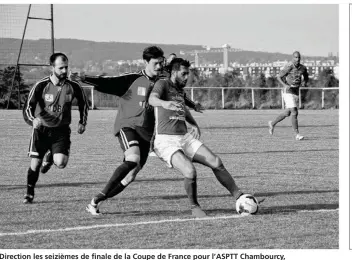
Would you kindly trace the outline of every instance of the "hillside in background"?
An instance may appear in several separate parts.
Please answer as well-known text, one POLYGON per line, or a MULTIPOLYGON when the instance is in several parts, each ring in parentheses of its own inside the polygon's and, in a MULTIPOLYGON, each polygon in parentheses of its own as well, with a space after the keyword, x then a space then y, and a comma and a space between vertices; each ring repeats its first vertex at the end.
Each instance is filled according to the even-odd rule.
MULTIPOLYGON (((168 44, 148 43, 107 42, 100 42, 72 39, 55 39, 55 51, 60 51, 66 53, 70 59, 71 65, 79 66, 84 66, 87 62, 91 61, 100 63, 106 60, 134 60, 141 59, 143 49, 148 46, 154 44, 160 46, 164 51, 166 56, 171 53, 175 53, 190 60, 194 60, 194 56, 180 55, 180 50, 187 51, 203 49, 201 45, 168 44)), ((273 62, 279 60, 291 60, 292 54, 275 53, 252 51, 244 51, 242 52, 229 52, 229 62, 249 63, 254 62, 273 62)), ((24 52, 28 53, 28 57, 38 57, 37 62, 41 61, 45 63, 50 49, 50 41, 46 39, 40 39, 38 40, 26 40, 23 45, 24 52)), ((2 38, 0 41, 0 64, 12 64, 16 62, 21 40, 17 39, 2 38)), ((223 53, 209 53, 205 54, 201 53, 200 56, 200 62, 211 62, 222 63, 223 53)), ((303 59, 316 59, 323 60, 328 57, 306 57, 302 52, 303 59)), ((236 48, 236 46, 231 47, 236 48)))

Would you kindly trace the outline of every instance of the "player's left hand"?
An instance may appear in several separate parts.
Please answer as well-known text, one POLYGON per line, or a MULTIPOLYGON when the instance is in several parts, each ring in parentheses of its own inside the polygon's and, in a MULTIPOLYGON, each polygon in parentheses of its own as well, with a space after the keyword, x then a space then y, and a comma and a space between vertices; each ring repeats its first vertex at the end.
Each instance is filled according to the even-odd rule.
POLYGON ((194 110, 197 112, 203 113, 204 108, 199 102, 195 102, 195 106, 194 110))
POLYGON ((80 134, 83 134, 85 131, 85 125, 79 123, 78 126, 78 130, 76 131, 80 134))
POLYGON ((201 134, 200 130, 198 126, 193 126, 192 124, 191 129, 192 130, 188 133, 194 138, 198 140, 200 138, 201 134))

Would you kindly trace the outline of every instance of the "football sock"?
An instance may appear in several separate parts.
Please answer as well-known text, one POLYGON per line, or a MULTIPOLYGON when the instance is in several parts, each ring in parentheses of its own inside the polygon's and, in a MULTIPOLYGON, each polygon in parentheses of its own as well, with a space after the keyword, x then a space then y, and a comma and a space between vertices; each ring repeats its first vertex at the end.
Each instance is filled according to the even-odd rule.
POLYGON ((34 189, 37 182, 39 178, 39 169, 36 171, 34 171, 30 168, 29 167, 27 174, 27 194, 35 195, 34 194, 34 189))
POLYGON ((106 197, 121 181, 129 172, 137 166, 137 162, 125 161, 117 168, 116 169, 107 184, 101 192, 96 197, 95 202, 97 203, 101 201, 102 200, 106 199, 106 197))
POLYGON ((124 190, 126 186, 124 186, 121 182, 119 183, 118 183, 114 189, 107 194, 106 193, 106 198, 110 198, 115 196, 124 190))
POLYGON ((199 206, 199 204, 197 200, 197 186, 196 177, 191 179, 186 177, 184 179, 184 185, 186 192, 191 204, 191 206, 199 206))
POLYGON ((106 195, 102 193, 97 194, 93 199, 92 202, 93 205, 93 201, 95 205, 99 203, 101 201, 103 201, 107 199, 106 195))
POLYGON ((224 166, 222 163, 219 167, 215 168, 212 169, 215 175, 218 180, 231 194, 233 196, 237 199, 242 193, 239 188, 236 184, 233 178, 224 166))

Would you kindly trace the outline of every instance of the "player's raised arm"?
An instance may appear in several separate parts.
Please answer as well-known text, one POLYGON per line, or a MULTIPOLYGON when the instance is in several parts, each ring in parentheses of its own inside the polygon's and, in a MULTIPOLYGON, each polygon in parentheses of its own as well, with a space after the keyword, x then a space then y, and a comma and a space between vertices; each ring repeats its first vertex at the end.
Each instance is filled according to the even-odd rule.
POLYGON ((84 83, 94 86, 96 90, 103 93, 115 95, 120 97, 124 95, 134 81, 139 77, 140 77, 140 73, 134 73, 118 76, 107 76, 103 75, 95 76, 90 76, 83 74, 74 73, 69 77, 73 80, 78 80, 84 83))

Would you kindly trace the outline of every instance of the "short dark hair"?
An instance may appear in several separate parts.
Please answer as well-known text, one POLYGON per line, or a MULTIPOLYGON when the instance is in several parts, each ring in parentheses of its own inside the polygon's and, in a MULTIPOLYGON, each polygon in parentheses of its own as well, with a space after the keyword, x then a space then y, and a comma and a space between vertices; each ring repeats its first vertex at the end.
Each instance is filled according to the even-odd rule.
POLYGON ((58 52, 60 53, 55 53, 51 55, 49 59, 51 67, 52 66, 54 66, 55 62, 58 57, 63 57, 61 58, 65 61, 69 61, 68 60, 67 56, 63 53, 58 52))
POLYGON ((156 59, 162 57, 164 57, 164 53, 162 49, 160 47, 156 46, 150 46, 146 48, 145 48, 143 52, 143 59, 149 62, 151 58, 152 60, 153 58, 156 59))
POLYGON ((190 63, 189 61, 181 58, 176 58, 172 60, 169 65, 170 72, 172 71, 176 71, 180 70, 180 67, 183 66, 187 68, 189 68, 191 64, 190 63))

